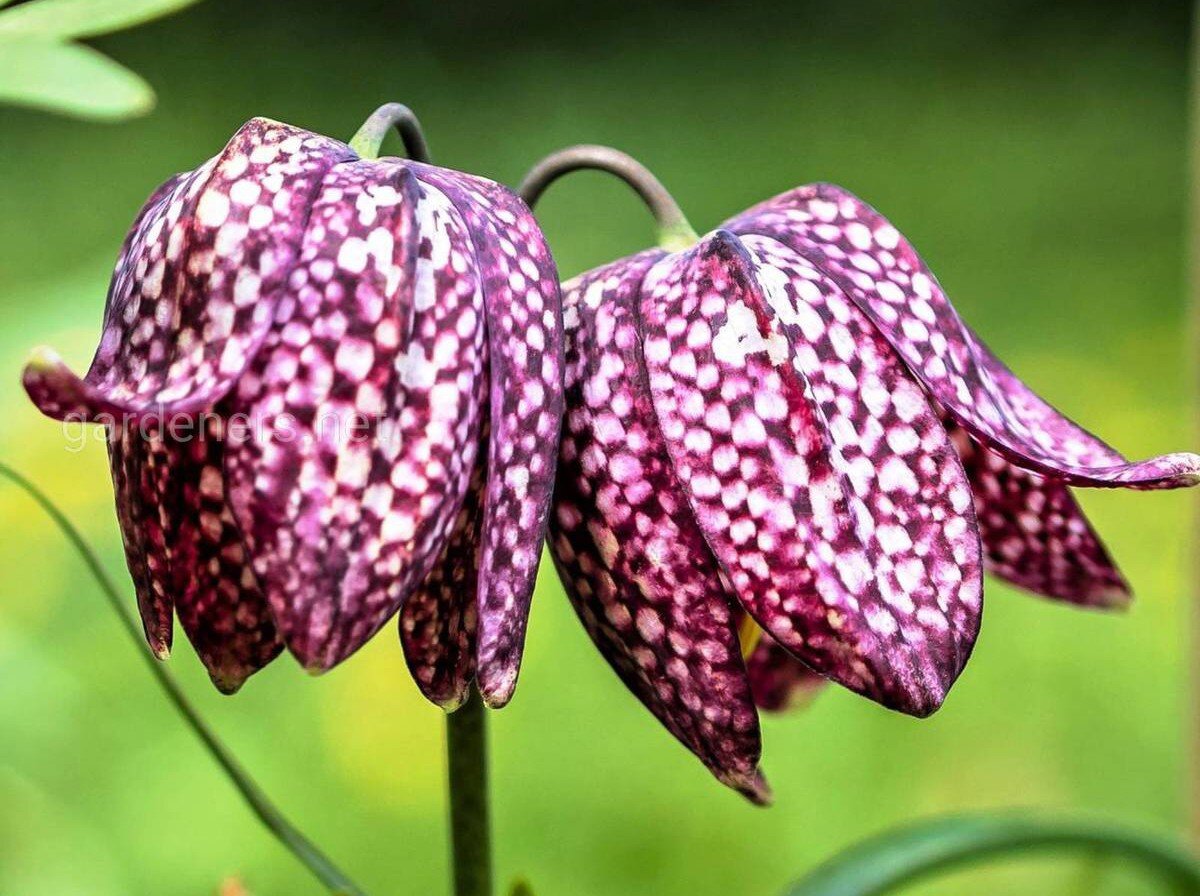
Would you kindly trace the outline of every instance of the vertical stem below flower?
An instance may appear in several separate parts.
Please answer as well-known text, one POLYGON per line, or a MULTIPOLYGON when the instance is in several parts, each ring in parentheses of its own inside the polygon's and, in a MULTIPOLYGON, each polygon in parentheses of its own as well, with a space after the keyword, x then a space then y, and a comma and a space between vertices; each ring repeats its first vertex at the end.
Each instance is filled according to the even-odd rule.
POLYGON ((290 823, 251 777, 191 703, 165 665, 154 658, 145 646, 140 624, 100 563, 99 559, 74 525, 49 497, 30 481, 5 464, 0 463, 0 477, 7 478, 28 494, 55 522, 83 559, 137 650, 146 662, 149 670, 176 710, 198 738, 264 826, 335 896, 362 896, 362 891, 325 856, 315 845, 290 823))
POLYGON ((492 865, 488 781, 486 709, 479 695, 473 691, 468 701, 446 717, 451 847, 455 896, 492 896, 492 865))
MULTIPOLYGON (((1193 438, 1200 438, 1200 1, 1193 8, 1189 82, 1189 143, 1190 215, 1187 245, 1189 271, 1190 311, 1189 379, 1194 403, 1193 438)), ((1189 796, 1190 841, 1194 849, 1200 849, 1200 552, 1192 549, 1189 560, 1190 598, 1188 605, 1190 621, 1185 660, 1188 665, 1188 683, 1184 696, 1187 708, 1186 764, 1188 771, 1187 792, 1189 796)), ((1192 545, 1200 538, 1200 498, 1192 501, 1192 545)))

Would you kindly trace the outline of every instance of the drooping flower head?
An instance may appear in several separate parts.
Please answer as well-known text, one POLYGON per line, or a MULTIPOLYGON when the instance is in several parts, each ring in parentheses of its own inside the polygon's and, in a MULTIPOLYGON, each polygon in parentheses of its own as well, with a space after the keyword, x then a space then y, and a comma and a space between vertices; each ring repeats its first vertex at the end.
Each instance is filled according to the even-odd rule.
POLYGON ((174 613, 220 689, 232 691, 286 647, 310 670, 327 670, 355 651, 399 610, 402 647, 423 693, 450 709, 463 701, 473 678, 490 704, 503 705, 515 684, 553 479, 562 403, 560 299, 553 262, 530 212, 513 192, 483 178, 400 158, 362 159, 348 144, 264 118, 243 125, 220 154, 193 171, 173 177, 150 197, 125 241, 109 291, 100 346, 83 379, 45 351, 24 372, 25 387, 38 407, 53 418, 108 423, 118 513, 148 641, 160 657, 170 648, 174 613))
POLYGON ((800 188, 755 207, 683 251, 649 250, 586 273, 565 285, 567 407, 549 543, 569 594, 589 634, 628 686, 721 780, 760 802, 766 798, 756 706, 781 710, 827 678, 898 711, 924 717, 938 708, 970 656, 980 622, 983 568, 1033 592, 1093 607, 1120 605, 1129 597, 1125 584, 1067 487, 1175 488, 1200 482, 1200 457, 1181 453, 1133 463, 1055 411, 1011 373, 962 321, 914 249, 883 216, 841 188, 822 184, 800 188))

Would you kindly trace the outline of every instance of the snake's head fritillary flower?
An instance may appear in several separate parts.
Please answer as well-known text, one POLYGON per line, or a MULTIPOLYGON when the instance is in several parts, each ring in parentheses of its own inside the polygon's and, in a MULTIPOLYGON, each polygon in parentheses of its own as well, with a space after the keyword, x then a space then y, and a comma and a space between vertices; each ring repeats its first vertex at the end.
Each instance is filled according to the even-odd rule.
POLYGON ((553 480, 562 404, 561 309, 555 269, 541 234, 526 206, 508 189, 478 177, 401 158, 363 159, 345 143, 277 122, 255 118, 240 129, 220 154, 193 171, 171 178, 150 197, 125 241, 109 291, 99 349, 83 379, 45 350, 26 369, 23 383, 39 409, 57 419, 108 423, 119 519, 148 641, 160 657, 170 648, 174 612, 219 688, 232 691, 286 647, 311 671, 327 670, 355 651, 399 610, 402 645, 417 683, 429 698, 450 709, 464 701, 473 680, 491 705, 504 705, 514 690, 553 480))
POLYGON ((589 633, 628 686, 723 782, 764 801, 757 708, 784 709, 827 678, 893 709, 922 717, 939 708, 970 655, 980 623, 983 567, 1028 590, 1085 605, 1120 605, 1128 588, 1069 492, 1068 486, 1167 488, 1192 485, 1200 479, 1200 457, 1180 453, 1133 463, 1059 414, 1015 377, 964 324, 915 250, 879 213, 837 186, 802 187, 745 212, 685 251, 650 250, 587 273, 565 285, 567 408, 551 532, 551 547, 569 594, 589 633))

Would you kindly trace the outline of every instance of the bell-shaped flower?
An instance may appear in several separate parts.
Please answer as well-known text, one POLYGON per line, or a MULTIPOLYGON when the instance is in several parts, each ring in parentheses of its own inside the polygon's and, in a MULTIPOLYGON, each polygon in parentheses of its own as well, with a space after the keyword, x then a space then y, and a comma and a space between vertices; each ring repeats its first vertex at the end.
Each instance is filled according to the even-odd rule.
POLYGON ((525 205, 508 189, 478 177, 399 158, 364 159, 342 142, 273 121, 255 118, 240 129, 220 154, 193 171, 173 177, 150 197, 124 243, 109 292, 99 347, 87 375, 80 379, 50 352, 42 351, 24 372, 25 388, 41 410, 56 419, 108 423, 118 514, 149 644, 162 657, 170 647, 175 613, 218 687, 231 692, 286 647, 310 670, 326 670, 353 653, 399 610, 404 654, 423 693, 450 709, 464 700, 473 679, 492 706, 507 702, 515 685, 553 480, 562 404, 561 309, 555 269, 540 231, 525 205))
POLYGON ((923 717, 938 708, 969 657, 979 628, 984 567, 1028 590, 1077 603, 1106 606, 1126 600, 1126 586, 1067 487, 1174 488, 1200 481, 1200 457, 1179 453, 1134 463, 1051 408, 1004 366, 962 321, 915 250, 880 214, 837 186, 805 186, 749 210, 684 251, 649 250, 584 274, 565 285, 567 409, 551 533, 552 550, 569 594, 594 641, 628 686, 721 780, 755 799, 764 799, 757 706, 780 708, 812 689, 817 674, 899 711, 923 717))

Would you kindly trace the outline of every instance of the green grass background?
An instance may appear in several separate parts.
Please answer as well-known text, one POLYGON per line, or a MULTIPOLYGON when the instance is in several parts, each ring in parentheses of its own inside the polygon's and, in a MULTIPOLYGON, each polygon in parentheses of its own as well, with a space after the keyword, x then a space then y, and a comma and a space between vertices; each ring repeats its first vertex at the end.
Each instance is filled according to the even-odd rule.
MULTIPOLYGON (((844 184, 884 211, 921 249, 966 317, 1016 370, 1066 411, 1135 456, 1189 447, 1183 276, 1186 104, 1185 16, 1172 5, 846 4, 580 6, 548 2, 515 7, 211 1, 175 18, 99 42, 157 86, 160 107, 150 118, 122 126, 88 125, 0 109, 0 456, 43 484, 81 525, 127 590, 102 446, 71 454, 58 427, 27 405, 17 375, 30 346, 50 342, 81 368, 92 355, 111 260, 139 203, 160 180, 215 153, 241 122, 258 113, 346 137, 380 101, 403 100, 419 111, 438 161, 513 183, 539 155, 571 142, 607 142, 634 153, 658 172, 702 232, 759 199, 818 178, 844 184)), ((1135 607, 1119 617, 1081 613, 988 584, 984 628, 972 661, 941 712, 925 722, 899 717, 842 691, 828 691, 805 713, 765 721, 765 768, 778 794, 775 808, 758 811, 721 787, 628 696, 585 637, 547 565, 538 585, 521 685, 511 707, 493 716, 496 847, 501 880, 521 872, 548 896, 768 894, 833 850, 894 823, 950 810, 1026 806, 1121 818, 1169 831, 1182 825, 1188 495, 1089 492, 1081 498, 1137 590, 1135 607)), ((259 826, 167 707, 61 537, 17 490, 0 484, 0 894, 211 894, 226 875, 240 874, 257 896, 316 893, 320 890, 259 826)), ((295 820, 375 894, 446 893, 442 717, 416 694, 390 626, 347 664, 316 680, 283 657, 232 699, 214 693, 181 633, 171 664, 205 712, 295 820)), ((619 183, 584 173, 554 187, 539 212, 564 277, 646 245, 653 231, 647 214, 619 183)), ((1074 861, 1050 859, 968 873, 914 890, 923 894, 1148 893, 1149 884, 1121 867, 1092 874, 1074 861)))

